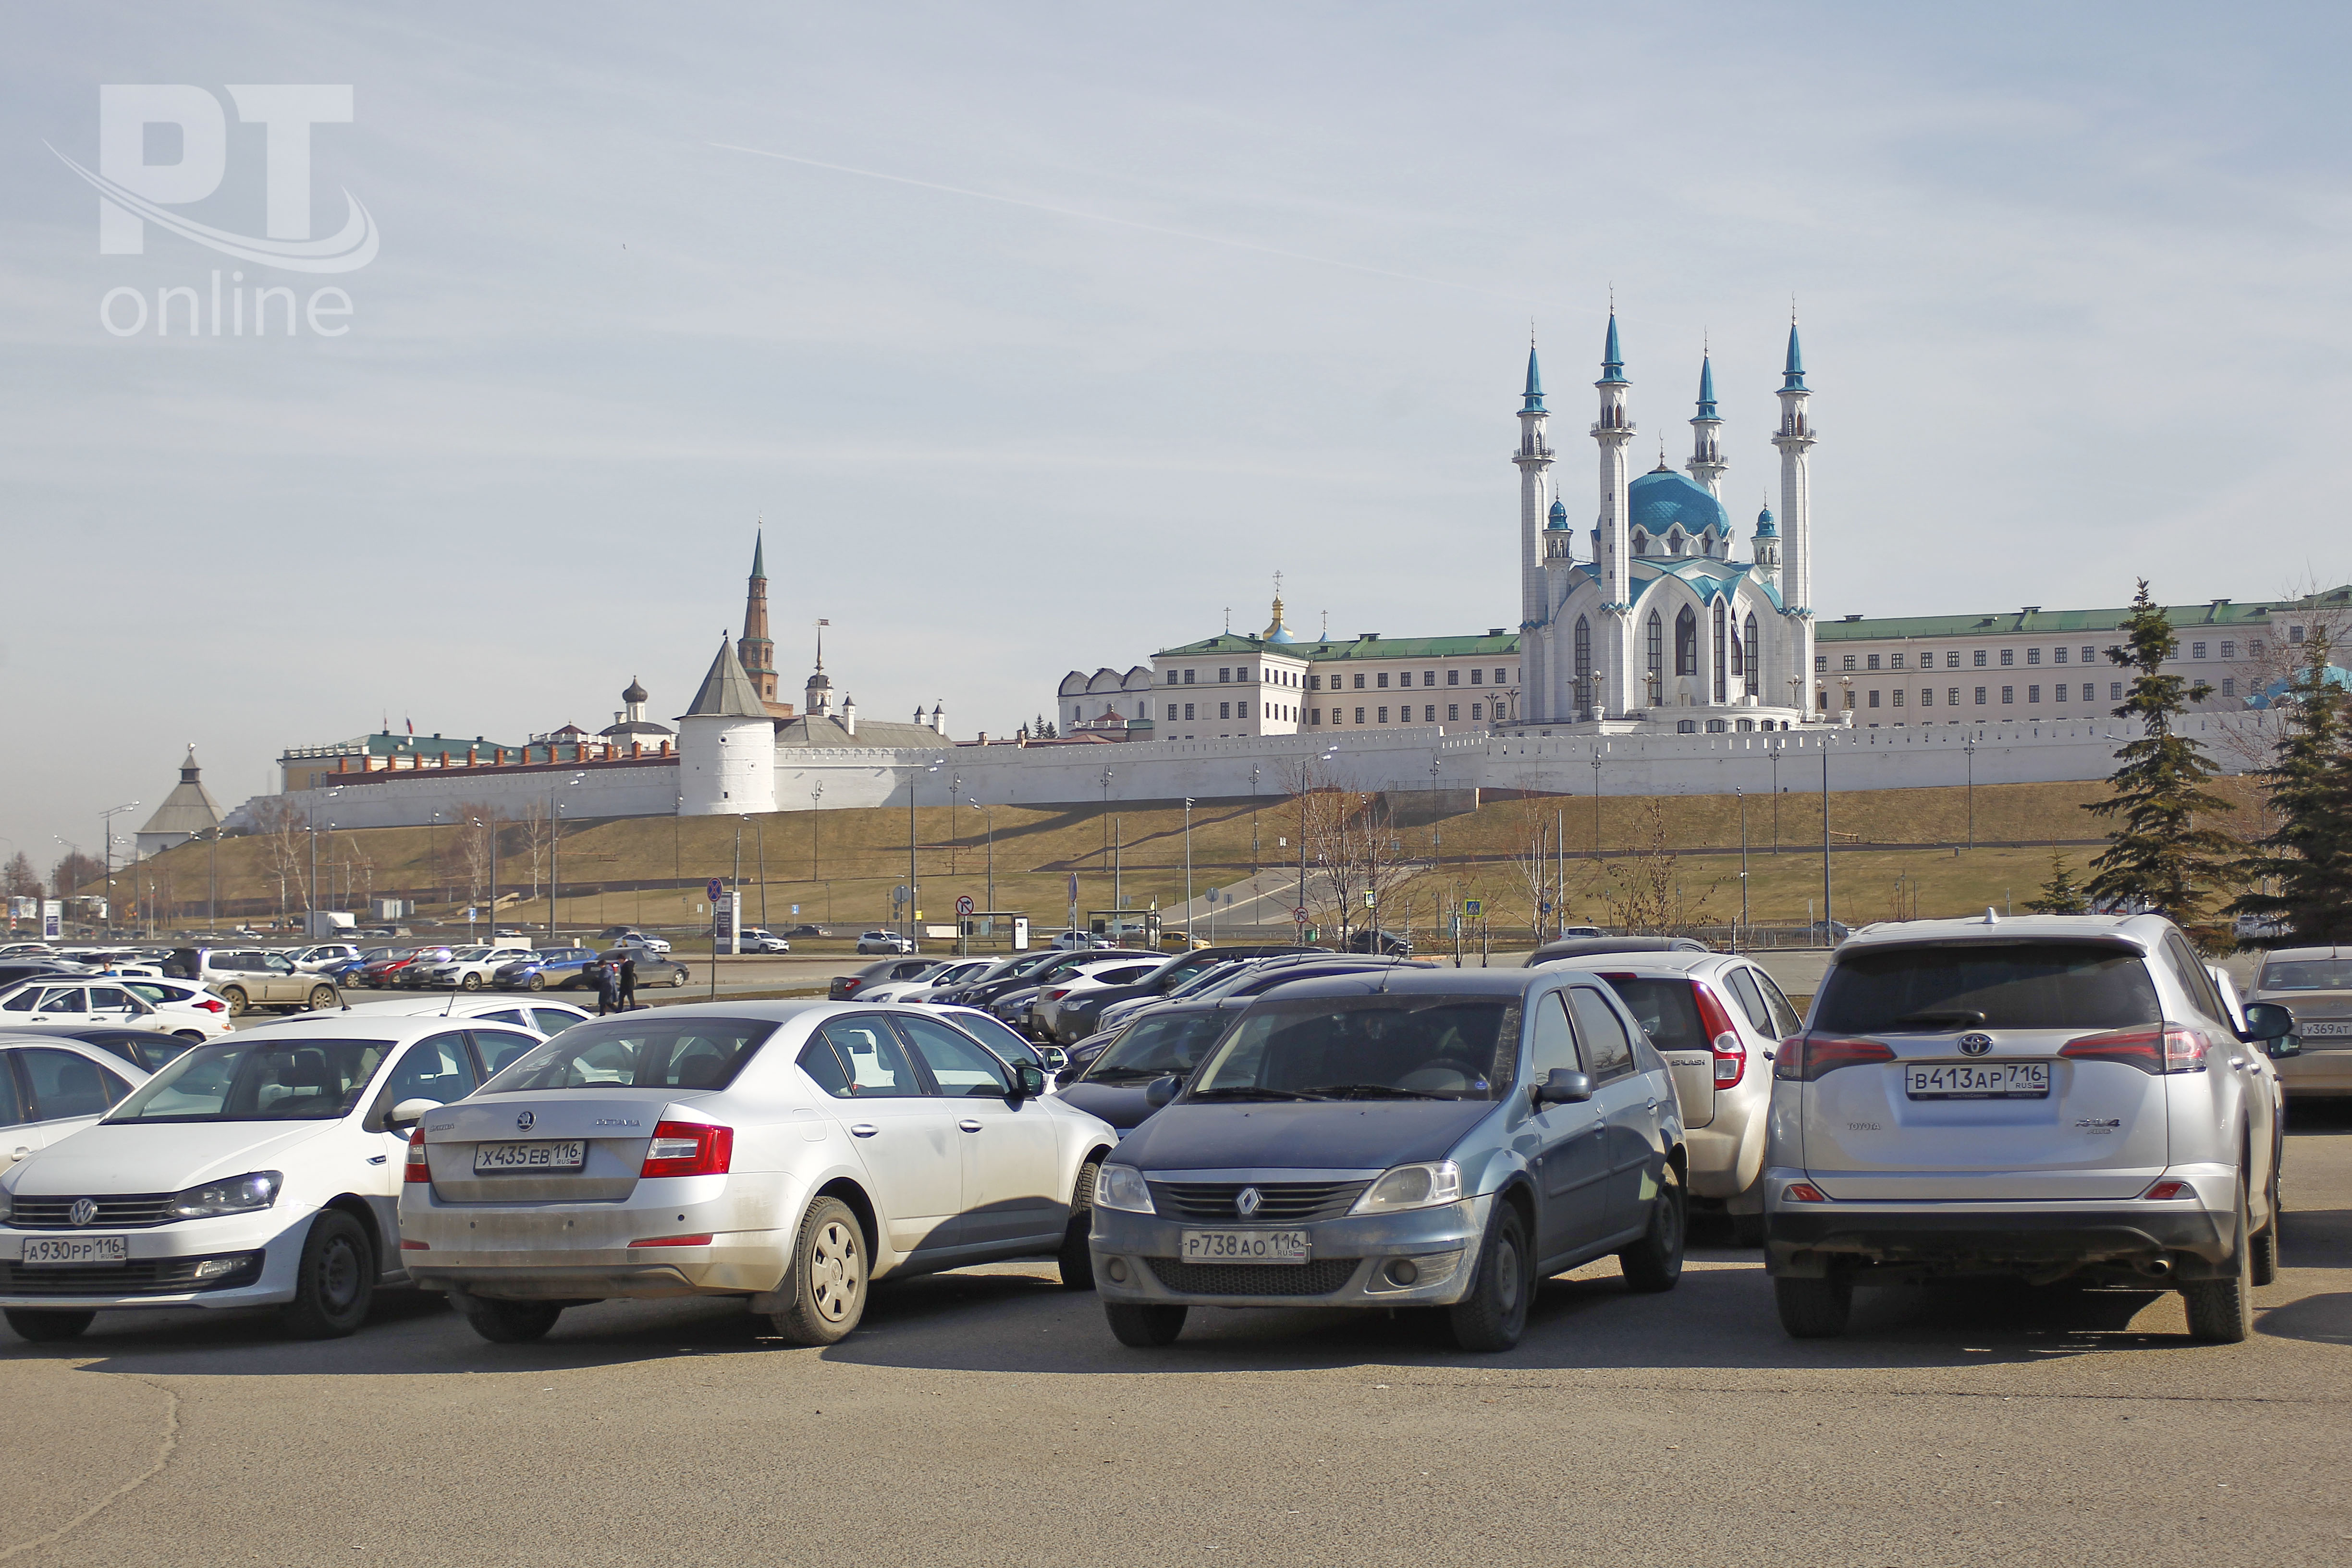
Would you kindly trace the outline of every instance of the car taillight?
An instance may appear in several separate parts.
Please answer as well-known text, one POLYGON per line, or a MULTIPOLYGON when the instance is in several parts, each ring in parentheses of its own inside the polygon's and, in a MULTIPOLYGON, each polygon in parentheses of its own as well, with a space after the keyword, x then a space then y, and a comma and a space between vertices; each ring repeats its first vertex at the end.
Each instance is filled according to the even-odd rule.
POLYGON ((844 980, 842 984, 842 994, 845 998, 857 991, 865 984, 861 978, 852 977, 844 980))
POLYGON ((2065 1044, 2057 1054, 2065 1059, 2116 1062, 2153 1075, 2204 1071, 2209 1043, 2202 1033, 2179 1025, 2147 1025, 2081 1037, 2065 1044))
POLYGON ((704 1247, 711 1245, 714 1238, 712 1233, 693 1234, 635 1239, 626 1244, 631 1247, 704 1247))
POLYGON ((1822 1203, 1829 1201, 1825 1194, 1809 1182, 1798 1182, 1792 1184, 1782 1192, 1783 1200, 1790 1202, 1822 1203))
POLYGON ((1727 1011, 1714 992, 1705 982, 1691 982, 1698 1011, 1713 1053, 1713 1083, 1717 1089, 1736 1086, 1742 1079, 1747 1062, 1747 1049, 1727 1011))
POLYGON ((404 1180, 405 1184, 430 1183, 430 1174, 425 1147, 424 1130, 421 1124, 413 1131, 408 1143, 404 1180))
POLYGON ((205 999, 195 1001, 192 1004, 197 1008, 211 1013, 221 1013, 226 1011, 226 1005, 218 1000, 205 999))
POLYGON ((664 1121, 658 1123, 649 1142, 640 1173, 643 1178, 686 1176, 725 1173, 730 1169, 733 1132, 730 1127, 708 1123, 664 1121))
POLYGON ((1068 994, 1071 988, 1059 988, 1047 993, 1043 999, 1046 1001, 1057 1000, 1068 994))
POLYGON ((1842 1067, 1895 1060, 1894 1051, 1883 1042, 1864 1038, 1823 1037, 1801 1035, 1784 1041, 1775 1058, 1775 1078, 1790 1080, 1812 1081, 1842 1067))
POLYGON ((2193 1187, 2186 1182, 2168 1180, 2157 1183, 2142 1196, 2146 1199, 2158 1201, 2169 1201, 2196 1196, 2193 1187))

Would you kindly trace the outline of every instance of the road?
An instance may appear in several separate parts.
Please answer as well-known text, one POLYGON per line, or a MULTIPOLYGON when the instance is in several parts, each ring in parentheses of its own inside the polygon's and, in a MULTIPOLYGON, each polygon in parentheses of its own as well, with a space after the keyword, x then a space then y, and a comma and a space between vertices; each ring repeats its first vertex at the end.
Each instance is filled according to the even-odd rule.
POLYGON ((2141 1291, 1865 1291, 1850 1339, 1798 1344, 1780 1333, 1755 1253, 1702 1247, 1671 1295, 1631 1297, 1608 1260, 1547 1286, 1517 1352, 1482 1358, 1435 1347, 1418 1324, 1336 1313, 1208 1312, 1171 1349, 1133 1352, 1110 1340, 1093 1297, 1059 1290, 1045 1265, 1004 1265, 880 1289, 861 1331, 829 1351, 782 1348, 725 1303, 609 1304, 572 1310, 541 1345, 488 1346, 431 1297, 389 1298, 358 1337, 323 1343, 281 1343, 266 1319, 104 1317, 83 1342, 58 1348, 0 1341, 12 1461, 0 1482, 0 1560, 45 1564, 1398 1564, 1448 1561, 1635 1564, 2337 1563, 2352 1557, 2352 1501, 2341 1483, 2352 1448, 2352 1112, 2294 1119, 2283 1271, 2245 1346, 2191 1344, 2176 1296, 2141 1291))

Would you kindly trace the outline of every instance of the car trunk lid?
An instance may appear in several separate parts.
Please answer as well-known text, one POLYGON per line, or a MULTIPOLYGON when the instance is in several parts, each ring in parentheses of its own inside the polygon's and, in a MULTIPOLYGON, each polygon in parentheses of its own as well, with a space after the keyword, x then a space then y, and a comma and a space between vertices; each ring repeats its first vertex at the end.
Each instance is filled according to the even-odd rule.
POLYGON ((672 1091, 548 1090, 470 1100, 438 1108, 424 1119, 426 1157, 435 1193, 445 1203, 617 1202, 634 1192, 654 1130, 670 1110, 706 1097, 672 1091), (555 1168, 535 1163, 541 1154, 508 1152, 514 1163, 497 1169, 478 1169, 478 1152, 491 1146, 541 1146, 553 1158, 569 1152, 561 1146, 576 1142, 583 1144, 581 1163, 555 1168))

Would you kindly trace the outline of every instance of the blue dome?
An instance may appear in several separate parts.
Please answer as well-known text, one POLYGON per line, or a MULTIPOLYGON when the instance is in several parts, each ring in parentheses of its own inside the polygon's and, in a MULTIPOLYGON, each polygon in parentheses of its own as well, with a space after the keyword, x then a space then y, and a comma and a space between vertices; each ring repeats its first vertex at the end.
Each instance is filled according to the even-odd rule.
POLYGON ((1549 509, 1549 529, 1566 531, 1569 527, 1567 512, 1563 502, 1556 499, 1549 509))
POLYGON ((1777 536, 1776 523, 1772 513, 1768 506, 1759 511, 1757 521, 1756 535, 1759 537, 1777 536))
POLYGON ((1643 530, 1655 538, 1663 538, 1678 523, 1685 534, 1694 535, 1710 529, 1726 537, 1731 533, 1727 515, 1717 499, 1682 473, 1659 468, 1641 476, 1629 485, 1630 527, 1643 530))

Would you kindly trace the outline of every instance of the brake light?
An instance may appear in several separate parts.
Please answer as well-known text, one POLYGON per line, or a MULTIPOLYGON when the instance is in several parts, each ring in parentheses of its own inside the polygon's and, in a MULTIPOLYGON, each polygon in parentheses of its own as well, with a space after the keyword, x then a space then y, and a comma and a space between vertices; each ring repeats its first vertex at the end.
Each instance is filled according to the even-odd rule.
POLYGON ((700 1247, 711 1245, 715 1237, 710 1233, 635 1239, 628 1243, 629 1247, 700 1247))
POLYGON ((1809 1182, 1797 1182, 1783 1190, 1783 1201, 1809 1203, 1822 1203, 1829 1201, 1825 1194, 1809 1182))
POLYGON ((730 1127, 701 1122, 661 1121, 648 1143, 640 1175, 644 1178, 687 1176, 725 1173, 730 1170, 733 1131, 730 1127))
POLYGON ((864 984, 863 979, 858 977, 848 977, 842 982, 842 994, 845 998, 853 994, 864 984))
POLYGON ((2143 1196, 2147 1200, 2168 1201, 2195 1196, 2194 1188, 2187 1182, 2168 1180, 2157 1183, 2143 1196))
POLYGON ((226 1011, 226 1005, 220 1001, 209 999, 203 999, 193 1001, 193 1005, 209 1013, 221 1013, 226 1011))
POLYGON ((2147 1025, 2082 1037, 2067 1043, 2056 1053, 2062 1058, 2077 1060, 2104 1061, 2128 1066, 2153 1075, 2203 1071, 2209 1042, 2202 1033, 2177 1025, 2147 1025))
POLYGON ((1742 1079, 1747 1063, 1747 1048, 1724 1005, 1705 982, 1692 981, 1697 1008, 1713 1053, 1713 1083, 1717 1089, 1736 1086, 1742 1079))
POLYGON ((1065 987, 1054 990, 1046 994, 1043 1000, 1051 1001, 1057 1000, 1068 994, 1071 988, 1065 987))
POLYGON ((429 1244, 423 1241, 408 1238, 402 1238, 400 1245, 401 1250, 430 1250, 429 1244))
POLYGON ((404 1184, 429 1183, 431 1179, 425 1148, 424 1130, 421 1124, 413 1131, 408 1143, 404 1177, 404 1184))
POLYGON ((1864 1038, 1819 1037, 1802 1034, 1784 1041, 1775 1058, 1775 1078, 1789 1080, 1812 1081, 1839 1068, 1895 1060, 1894 1051, 1883 1042, 1864 1038))

